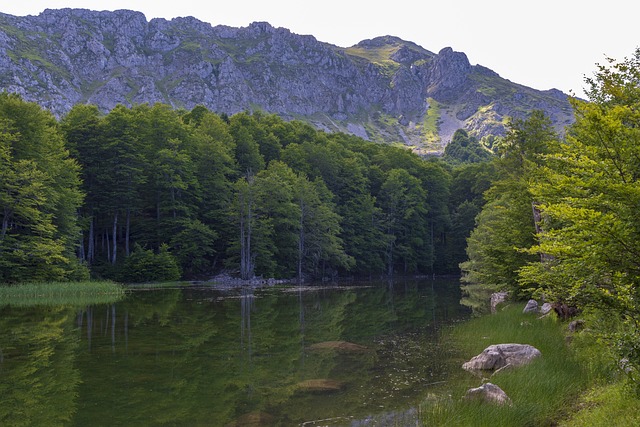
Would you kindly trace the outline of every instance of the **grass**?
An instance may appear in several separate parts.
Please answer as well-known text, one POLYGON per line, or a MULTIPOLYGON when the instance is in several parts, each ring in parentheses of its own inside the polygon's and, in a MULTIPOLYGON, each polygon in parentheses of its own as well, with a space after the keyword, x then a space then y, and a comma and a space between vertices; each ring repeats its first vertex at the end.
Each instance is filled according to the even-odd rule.
POLYGON ((6 305, 24 307, 42 305, 62 305, 83 306, 92 304, 116 302, 124 296, 126 290, 121 285, 106 281, 89 281, 87 282, 66 282, 32 283, 13 285, 0 285, 0 307, 6 305))
POLYGON ((564 420, 558 424, 561 427, 583 427, 602 426, 631 427, 640 425, 640 400, 637 396, 633 396, 625 386, 624 381, 612 384, 593 388, 580 401, 577 407, 578 411, 571 415, 568 419, 564 420))
POLYGON ((588 377, 586 370, 566 342, 564 333, 566 326, 552 317, 538 319, 534 316, 522 314, 522 306, 512 306, 506 308, 498 314, 476 318, 462 324, 456 325, 449 338, 460 357, 460 364, 481 352, 490 344, 509 343, 529 344, 539 349, 543 355, 527 366, 501 372, 488 380, 503 389, 513 402, 512 406, 498 406, 466 401, 462 398, 467 389, 480 386, 483 380, 463 371, 458 374, 449 398, 436 397, 424 403, 421 409, 424 425, 453 426, 537 426, 554 425, 554 419, 571 408, 580 393, 588 387, 588 377))

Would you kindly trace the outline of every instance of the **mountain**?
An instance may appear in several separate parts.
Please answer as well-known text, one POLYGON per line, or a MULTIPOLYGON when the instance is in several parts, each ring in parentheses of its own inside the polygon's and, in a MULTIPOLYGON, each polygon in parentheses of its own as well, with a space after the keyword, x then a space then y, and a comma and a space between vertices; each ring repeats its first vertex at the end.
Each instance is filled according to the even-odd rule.
POLYGON ((47 9, 39 15, 22 17, 0 14, 0 89, 21 94, 25 100, 37 102, 61 117, 76 103, 94 103, 106 112, 119 103, 127 105, 160 102, 188 110, 201 103, 213 111, 230 114, 245 110, 260 109, 291 119, 303 119, 324 130, 349 132, 374 141, 403 144, 421 153, 440 152, 459 127, 478 137, 503 134, 507 117, 522 117, 533 109, 543 109, 559 130, 573 120, 567 96, 558 90, 539 91, 506 80, 487 68, 470 64, 465 54, 446 48, 435 54, 411 42, 388 36, 363 41, 349 48, 342 48, 257 21, 244 28, 213 26, 191 17, 147 20, 142 13, 126 10, 97 12, 83 9, 47 9))

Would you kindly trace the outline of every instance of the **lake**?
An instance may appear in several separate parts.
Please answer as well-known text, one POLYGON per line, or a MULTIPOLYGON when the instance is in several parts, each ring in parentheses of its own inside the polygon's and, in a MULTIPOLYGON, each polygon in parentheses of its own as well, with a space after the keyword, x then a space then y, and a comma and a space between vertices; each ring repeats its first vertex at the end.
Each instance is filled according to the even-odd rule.
POLYGON ((452 372, 460 369, 459 361, 441 342, 442 328, 470 315, 468 310, 460 305, 460 291, 457 279, 426 279, 333 286, 278 287, 221 289, 198 285, 154 289, 132 288, 124 299, 114 304, 83 307, 64 306, 0 307, 0 425, 143 426, 234 426, 249 425, 320 426, 419 425, 419 403, 443 389, 452 372))

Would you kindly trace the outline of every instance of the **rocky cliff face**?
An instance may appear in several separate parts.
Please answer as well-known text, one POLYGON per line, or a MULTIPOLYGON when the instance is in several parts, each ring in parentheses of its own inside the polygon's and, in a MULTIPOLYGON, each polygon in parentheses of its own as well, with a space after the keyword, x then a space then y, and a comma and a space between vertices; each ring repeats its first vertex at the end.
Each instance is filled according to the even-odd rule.
POLYGON ((45 10, 38 16, 16 17, 0 13, 0 89, 21 94, 25 100, 38 102, 59 116, 64 115, 75 103, 93 103, 106 111, 120 103, 126 105, 161 102, 189 110, 200 103, 214 111, 230 114, 257 108, 291 118, 306 120, 325 130, 351 132, 372 140, 403 143, 419 152, 440 151, 456 129, 462 127, 479 137, 503 133, 506 116, 520 117, 532 109, 543 109, 560 129, 571 121, 571 111, 566 96, 558 91, 540 92, 505 80, 484 67, 471 65, 465 55, 446 47, 436 55, 412 43, 388 36, 365 41, 346 49, 317 41, 314 37, 297 35, 283 28, 275 28, 267 23, 254 23, 245 28, 215 27, 194 18, 158 19, 147 21, 143 14, 131 11, 97 12, 81 9, 45 10))

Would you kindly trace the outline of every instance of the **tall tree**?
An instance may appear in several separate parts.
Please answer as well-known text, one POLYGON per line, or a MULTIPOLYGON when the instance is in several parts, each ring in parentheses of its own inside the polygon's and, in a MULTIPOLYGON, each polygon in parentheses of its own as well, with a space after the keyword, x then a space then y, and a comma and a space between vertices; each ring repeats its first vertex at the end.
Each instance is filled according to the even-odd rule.
POLYGON ((80 212, 83 237, 80 248, 80 258, 90 265, 94 262, 96 254, 96 232, 102 200, 102 193, 104 189, 100 187, 99 177, 103 166, 101 163, 103 159, 102 153, 103 145, 101 123, 102 117, 97 107, 93 105, 76 104, 61 121, 61 128, 64 134, 71 156, 77 160, 81 167, 82 189, 86 196, 80 212))
POLYGON ((82 201, 78 164, 70 158, 57 124, 53 116, 35 104, 24 102, 19 96, 0 93, 0 210, 1 218, 0 241, 0 280, 5 282, 47 280, 68 278, 81 269, 77 262, 75 251, 80 237, 77 221, 77 211, 82 201))
POLYGON ((593 78, 588 79, 590 102, 573 100, 576 119, 558 153, 544 156, 545 164, 529 188, 539 202, 543 221, 538 243, 530 252, 547 254, 546 262, 532 262, 521 270, 521 281, 525 287, 547 297, 583 307, 605 311, 608 318, 622 320, 622 332, 608 337, 633 368, 636 384, 640 384, 640 378, 636 374, 640 368, 640 303, 640 218, 638 211, 640 198, 640 48, 633 57, 618 62, 611 59, 608 65, 599 67, 593 78))
POLYGON ((498 290, 510 290, 516 293, 520 292, 517 270, 537 257, 524 251, 534 245, 536 229, 532 207, 536 205, 535 198, 528 189, 529 181, 542 162, 542 155, 557 150, 558 141, 550 121, 540 112, 535 112, 526 120, 516 120, 511 123, 509 132, 499 149, 500 156, 496 164, 497 176, 491 187, 485 194, 487 201, 476 220, 477 225, 469 237, 467 249, 468 260, 460 265, 464 274, 462 280, 468 285, 464 288, 471 306, 477 306, 478 299, 484 299, 485 294, 498 290))
POLYGON ((388 174, 387 178, 383 184, 380 193, 380 202, 384 217, 386 248, 386 257, 387 273, 392 276, 396 270, 405 274, 417 270, 418 258, 424 248, 427 234, 425 217, 427 213, 426 200, 426 194, 420 181, 403 169, 392 169, 388 174))

